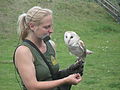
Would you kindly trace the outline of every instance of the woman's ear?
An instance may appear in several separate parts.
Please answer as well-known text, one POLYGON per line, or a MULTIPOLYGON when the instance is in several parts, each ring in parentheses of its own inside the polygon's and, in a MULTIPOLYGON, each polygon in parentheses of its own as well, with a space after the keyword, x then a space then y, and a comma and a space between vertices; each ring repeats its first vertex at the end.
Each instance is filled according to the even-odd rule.
POLYGON ((29 25, 30 29, 34 31, 35 29, 35 25, 34 24, 30 22, 29 25))

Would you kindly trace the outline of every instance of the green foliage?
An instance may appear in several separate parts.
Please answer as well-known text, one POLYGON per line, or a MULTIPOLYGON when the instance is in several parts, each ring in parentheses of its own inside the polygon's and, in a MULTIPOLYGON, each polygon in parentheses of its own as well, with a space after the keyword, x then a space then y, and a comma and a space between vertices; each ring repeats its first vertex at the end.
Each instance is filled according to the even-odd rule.
MULTIPOLYGON (((72 90, 119 90, 120 88, 120 76, 119 78, 120 72, 120 59, 119 61, 120 55, 120 24, 117 24, 113 18, 102 8, 100 6, 93 2, 86 2, 83 0, 53 0, 53 2, 50 2, 46 0, 0 0, 0 61, 5 60, 12 60, 12 56, 15 48, 18 42, 18 37, 16 32, 17 28, 17 19, 20 14, 27 11, 30 8, 35 5, 37 5, 41 6, 45 8, 49 8, 53 10, 54 18, 54 32, 52 38, 55 42, 57 46, 57 58, 60 64, 61 68, 62 69, 67 67, 75 61, 76 57, 74 56, 69 55, 69 53, 67 47, 64 43, 63 38, 64 32, 69 30, 77 32, 85 43, 87 47, 88 48, 94 51, 94 54, 87 56, 84 70, 84 74, 82 82, 76 86, 73 86, 72 90)), ((0 89, 3 90, 20 90, 20 88, 15 77, 13 64, 0 64, 0 89)))

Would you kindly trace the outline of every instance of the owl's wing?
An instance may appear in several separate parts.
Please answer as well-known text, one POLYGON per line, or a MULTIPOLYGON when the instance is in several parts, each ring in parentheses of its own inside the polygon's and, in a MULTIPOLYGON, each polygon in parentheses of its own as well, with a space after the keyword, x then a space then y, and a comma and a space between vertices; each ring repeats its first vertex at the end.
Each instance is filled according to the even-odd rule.
MULTIPOLYGON (((93 51, 86 49, 86 54, 93 54, 93 51)), ((81 39, 80 42, 81 46, 85 48, 85 45, 83 41, 81 39)))
POLYGON ((82 47, 85 47, 85 45, 83 41, 81 39, 79 42, 82 47))
POLYGON ((85 45, 83 41, 81 40, 79 40, 78 44, 82 51, 84 52, 85 48, 85 45))

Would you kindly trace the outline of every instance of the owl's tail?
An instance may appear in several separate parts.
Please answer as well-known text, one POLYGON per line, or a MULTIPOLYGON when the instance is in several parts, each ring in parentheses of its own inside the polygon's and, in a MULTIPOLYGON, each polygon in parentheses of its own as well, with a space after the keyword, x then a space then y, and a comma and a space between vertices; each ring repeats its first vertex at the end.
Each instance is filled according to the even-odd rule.
POLYGON ((93 54, 93 51, 87 49, 86 52, 87 55, 92 54, 93 54))

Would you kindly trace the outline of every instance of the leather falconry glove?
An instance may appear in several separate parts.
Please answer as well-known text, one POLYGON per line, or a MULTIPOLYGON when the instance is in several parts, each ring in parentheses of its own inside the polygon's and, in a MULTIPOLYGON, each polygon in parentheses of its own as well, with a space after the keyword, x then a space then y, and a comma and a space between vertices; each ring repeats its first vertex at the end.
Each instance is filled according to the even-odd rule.
POLYGON ((74 64, 71 65, 66 69, 60 71, 56 74, 54 75, 55 77, 55 79, 60 79, 68 76, 75 73, 78 73, 82 76, 83 75, 84 63, 81 59, 80 61, 78 61, 74 64))

